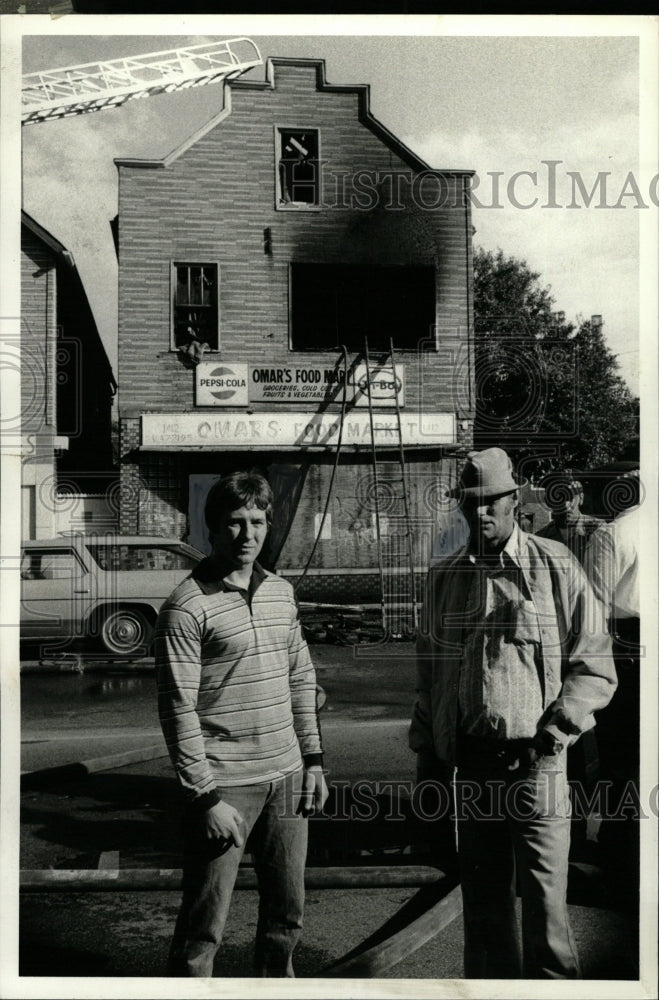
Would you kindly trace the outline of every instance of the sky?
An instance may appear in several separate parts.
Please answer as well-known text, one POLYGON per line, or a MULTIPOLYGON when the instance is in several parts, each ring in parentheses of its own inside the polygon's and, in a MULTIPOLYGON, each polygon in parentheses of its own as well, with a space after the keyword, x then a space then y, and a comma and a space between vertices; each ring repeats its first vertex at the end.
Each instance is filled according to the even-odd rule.
MULTIPOLYGON (((388 34, 379 38, 366 35, 258 34, 258 19, 248 30, 189 35, 101 35, 37 36, 23 38, 24 73, 246 34, 256 42, 264 59, 274 55, 325 58, 327 80, 333 84, 371 84, 371 113, 432 167, 474 169, 479 179, 473 213, 475 246, 523 259, 538 275, 570 322, 602 314, 607 342, 618 358, 621 373, 634 393, 639 389, 639 203, 627 178, 632 174, 649 212, 656 211, 639 176, 639 42, 633 35, 573 37, 515 37, 388 34), (608 173, 606 198, 597 193, 588 208, 575 174, 589 193, 602 170, 608 173), (555 191, 550 189, 548 160, 554 161, 555 191)), ((172 150, 222 107, 221 83, 205 87, 128 103, 119 109, 23 128, 23 208, 73 252, 112 365, 116 374, 117 266, 109 223, 117 210, 117 174, 114 157, 160 157, 172 150)), ((249 75, 263 78, 264 66, 249 75)))

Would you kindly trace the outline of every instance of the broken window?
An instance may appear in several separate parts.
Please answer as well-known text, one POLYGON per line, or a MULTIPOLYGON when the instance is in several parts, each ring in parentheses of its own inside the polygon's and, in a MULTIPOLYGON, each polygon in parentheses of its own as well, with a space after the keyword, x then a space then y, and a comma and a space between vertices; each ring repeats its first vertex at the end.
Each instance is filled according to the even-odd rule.
POLYGON ((278 170, 277 179, 277 202, 279 206, 316 206, 320 204, 319 155, 319 130, 277 129, 278 148, 277 153, 278 170))
POLYGON ((175 263, 173 278, 173 349, 188 349, 197 344, 199 351, 209 350, 214 351, 219 350, 218 295, 218 264, 175 263))
POLYGON ((345 345, 349 352, 363 351, 365 337, 372 352, 388 352, 391 339, 396 350, 416 350, 419 342, 434 336, 435 318, 435 268, 430 266, 374 266, 290 263, 290 278, 291 349, 323 351, 345 345))

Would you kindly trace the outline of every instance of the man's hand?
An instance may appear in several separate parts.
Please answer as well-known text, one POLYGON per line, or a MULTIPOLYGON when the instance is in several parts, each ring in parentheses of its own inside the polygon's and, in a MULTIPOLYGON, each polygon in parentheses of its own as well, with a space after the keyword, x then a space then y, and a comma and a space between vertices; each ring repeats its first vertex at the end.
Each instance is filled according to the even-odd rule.
POLYGON ((516 757, 511 763, 507 765, 507 770, 512 771, 520 770, 522 772, 526 772, 533 766, 540 756, 532 744, 521 750, 519 757, 516 757))
POLYGON ((226 802, 220 801, 207 810, 204 817, 204 827, 207 838, 233 843, 236 847, 243 847, 244 838, 239 829, 244 820, 238 810, 226 802))
POLYGON ((315 813, 320 813, 328 797, 328 792, 322 767, 313 767, 305 770, 303 774, 301 794, 297 812, 306 817, 315 813))
POLYGON ((543 729, 536 734, 529 746, 524 748, 519 757, 508 766, 508 770, 529 770, 539 759, 557 757, 565 748, 565 744, 558 739, 553 732, 547 729, 543 729))

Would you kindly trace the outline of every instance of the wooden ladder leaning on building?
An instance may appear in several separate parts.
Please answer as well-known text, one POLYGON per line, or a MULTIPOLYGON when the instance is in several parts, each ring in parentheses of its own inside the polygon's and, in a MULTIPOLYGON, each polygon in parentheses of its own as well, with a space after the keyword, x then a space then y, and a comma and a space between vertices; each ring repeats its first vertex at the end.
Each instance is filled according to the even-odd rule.
MULTIPOLYGON (((418 624, 413 540, 409 504, 408 480, 404 448, 394 345, 391 337, 389 343, 389 362, 383 365, 392 369, 392 399, 395 417, 393 430, 400 474, 394 477, 381 478, 374 429, 373 401, 371 379, 371 368, 368 339, 364 338, 364 351, 367 390, 366 394, 369 414, 373 478, 372 501, 375 523, 378 563, 381 585, 381 616, 383 633, 387 639, 399 634, 416 635, 418 624), (402 504, 402 531, 386 531, 387 545, 383 545, 382 516, 381 509, 386 498, 386 509, 402 504), (401 538, 405 539, 405 559, 408 571, 401 573, 401 555, 397 543, 401 538), (400 493, 381 493, 381 486, 385 484, 398 486, 400 493), (385 551, 388 557, 386 569, 384 557, 385 551)), ((400 513, 396 513, 388 518, 388 524, 400 524, 400 513)))

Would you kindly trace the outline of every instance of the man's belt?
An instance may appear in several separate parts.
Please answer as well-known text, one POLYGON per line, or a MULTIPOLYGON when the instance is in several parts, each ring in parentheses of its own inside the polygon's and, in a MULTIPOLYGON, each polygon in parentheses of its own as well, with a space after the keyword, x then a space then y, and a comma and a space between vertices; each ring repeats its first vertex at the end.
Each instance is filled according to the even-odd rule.
POLYGON ((481 766, 486 765, 508 767, 516 762, 520 757, 532 744, 532 738, 504 739, 480 738, 459 731, 457 742, 457 766, 481 766))

